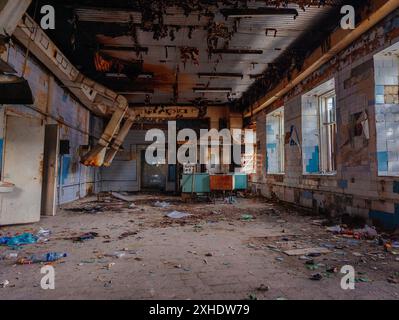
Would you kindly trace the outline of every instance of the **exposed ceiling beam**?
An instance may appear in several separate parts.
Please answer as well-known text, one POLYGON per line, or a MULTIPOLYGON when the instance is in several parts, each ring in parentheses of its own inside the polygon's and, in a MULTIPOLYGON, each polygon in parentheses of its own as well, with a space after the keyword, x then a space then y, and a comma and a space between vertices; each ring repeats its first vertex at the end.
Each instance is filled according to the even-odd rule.
POLYGON ((196 93, 230 93, 232 92, 232 88, 193 88, 193 91, 196 93))
POLYGON ((286 79, 280 83, 277 87, 262 98, 253 105, 244 113, 244 117, 250 117, 258 113, 278 100, 284 97, 287 93, 313 73, 333 58, 337 56, 337 54, 346 48, 352 43, 373 27, 390 13, 399 8, 399 0, 375 0, 375 4, 376 10, 370 13, 368 17, 364 18, 362 22, 352 31, 344 30, 340 28, 333 32, 330 37, 331 41, 331 48, 326 52, 323 51, 321 47, 314 51, 309 58, 306 59, 302 70, 296 73, 290 80, 286 79))
POLYGON ((100 50, 119 51, 137 52, 141 52, 148 53, 149 49, 148 47, 132 46, 127 46, 109 45, 105 45, 101 44, 99 47, 100 50))
POLYGON ((213 54, 256 54, 258 55, 263 54, 263 50, 259 50, 243 49, 212 49, 211 52, 213 54))
POLYGON ((198 77, 201 78, 238 78, 243 79, 244 77, 242 73, 198 73, 198 77))
POLYGON ((300 14, 298 12, 296 9, 288 8, 282 8, 268 7, 266 8, 242 8, 234 9, 236 8, 229 9, 231 8, 221 9, 220 11, 223 16, 227 18, 237 18, 256 17, 263 16, 284 15, 288 15, 296 17, 300 14))

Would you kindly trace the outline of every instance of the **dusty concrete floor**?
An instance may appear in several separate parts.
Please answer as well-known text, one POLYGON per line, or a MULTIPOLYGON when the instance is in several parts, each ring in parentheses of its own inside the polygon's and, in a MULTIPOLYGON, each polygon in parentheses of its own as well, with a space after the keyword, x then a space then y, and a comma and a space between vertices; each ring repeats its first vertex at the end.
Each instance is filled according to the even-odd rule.
MULTIPOLYGON (((62 261, 54 264, 56 272, 56 289, 52 291, 42 290, 40 286, 40 265, 16 265, 14 260, 0 260, 0 283, 7 279, 11 285, 0 289, 0 299, 240 299, 246 299, 250 296, 260 299, 399 299, 399 284, 389 283, 386 279, 399 271, 399 260, 392 253, 384 253, 383 249, 370 241, 355 241, 329 233, 321 226, 311 223, 319 217, 305 216, 295 210, 261 200, 239 198, 235 204, 210 203, 183 204, 176 198, 142 195, 131 198, 137 207, 129 208, 129 203, 118 201, 96 203, 94 198, 72 204, 60 210, 56 217, 44 219, 36 225, 0 228, 0 235, 28 232, 36 233, 41 227, 53 231, 48 243, 24 246, 19 252, 19 257, 28 256, 33 253, 67 252, 69 256, 62 261), (309 270, 299 256, 289 256, 281 252, 288 248, 305 248, 323 246, 331 248, 331 253, 314 258, 318 270, 309 270), (343 291, 340 286, 342 273, 324 273, 331 267, 341 267, 348 264, 354 266, 361 280, 353 291, 343 291), (100 237, 81 243, 74 243, 70 238, 87 232, 96 232, 100 237), (192 217, 180 220, 169 219, 164 215, 174 210, 192 213, 192 217), (105 206, 103 212, 79 212, 68 209, 98 206, 105 206), (162 209, 152 206, 158 200, 173 202, 170 207, 162 209), (322 281, 313 281, 308 278, 319 271, 323 276, 322 281), (120 259, 106 256, 122 250, 126 255, 120 259), (242 221, 242 214, 254 215, 253 221, 242 221), (268 291, 258 290, 263 285, 269 287, 268 291)), ((8 250, 3 245, 0 249, 0 255, 8 250)))

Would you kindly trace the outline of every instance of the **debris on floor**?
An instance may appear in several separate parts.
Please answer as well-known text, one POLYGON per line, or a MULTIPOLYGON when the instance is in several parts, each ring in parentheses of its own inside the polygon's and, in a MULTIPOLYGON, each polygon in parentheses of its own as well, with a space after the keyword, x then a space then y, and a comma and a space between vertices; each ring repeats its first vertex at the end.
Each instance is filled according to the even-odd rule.
POLYGON ((51 253, 37 255, 33 255, 28 258, 22 258, 17 261, 17 264, 22 265, 26 265, 42 263, 55 262, 64 258, 68 256, 66 253, 62 253, 50 252, 51 253))
POLYGON ((243 221, 247 221, 248 222, 253 220, 254 219, 253 215, 247 214, 245 214, 241 216, 241 220, 243 221))
MULTIPOLYGON (((316 224, 314 215, 310 216, 299 210, 253 199, 238 198, 238 204, 192 202, 188 204, 171 197, 159 197, 159 202, 180 208, 165 215, 165 208, 154 206, 154 197, 129 197, 130 202, 122 201, 113 197, 104 198, 99 201, 84 201, 71 204, 54 219, 54 224, 44 223, 38 232, 21 227, 3 229, 2 239, 28 234, 40 240, 30 246, 8 247, 5 240, 0 250, 0 267, 3 272, 0 276, 4 279, 13 279, 13 266, 21 264, 48 264, 57 263, 57 270, 68 273, 72 265, 74 272, 88 273, 99 279, 101 289, 116 290, 116 283, 127 283, 131 286, 143 288, 136 280, 138 274, 146 274, 151 281, 168 281, 170 273, 184 273, 184 278, 187 283, 202 281, 202 274, 209 275, 209 279, 203 286, 214 288, 211 281, 224 280, 224 268, 235 278, 246 279, 236 283, 232 290, 237 292, 237 298, 249 297, 248 288, 253 288, 253 299, 284 297, 294 298, 288 289, 279 285, 286 282, 302 283, 322 282, 324 288, 333 290, 338 297, 346 294, 337 291, 339 287, 341 266, 352 265, 356 268, 356 283, 368 293, 374 283, 381 281, 392 289, 384 288, 385 292, 393 292, 397 287, 399 277, 394 273, 393 264, 399 267, 399 240, 391 234, 371 230, 365 226, 353 230, 343 224, 329 232, 325 219, 320 219, 316 224), (68 208, 92 208, 100 205, 105 210, 95 218, 84 210, 71 214, 68 208), (56 252, 68 251, 69 258, 63 262, 64 254, 59 254, 58 260, 43 254, 47 248, 56 252), (91 227, 90 231, 82 229, 82 220, 91 227), (130 277, 122 280, 121 270, 130 277), (173 262, 162 262, 173 257, 173 262), (215 273, 215 265, 221 270, 215 273), (135 210, 134 219, 130 213, 135 210), (251 261, 251 271, 247 269, 251 261), (244 223, 257 220, 257 223, 244 223), (134 202, 134 209, 129 208, 134 202)), ((187 288, 185 284, 174 279, 174 286, 187 288)), ((25 268, 21 277, 30 275, 31 268, 25 268)), ((162 297, 162 290, 158 287, 154 297, 162 297)), ((14 286, 8 285, 8 291, 13 292, 14 286)), ((198 293, 189 295, 196 298, 202 295, 198 293)))
POLYGON ((330 253, 331 251, 325 248, 319 247, 317 248, 311 248, 297 249, 284 251, 285 254, 289 256, 304 256, 302 255, 312 256, 317 255, 330 253))
POLYGON ((82 242, 95 239, 96 238, 100 235, 99 234, 94 232, 88 232, 90 233, 86 233, 80 236, 70 238, 74 241, 72 242, 82 242))
POLYGON ((167 213, 167 217, 168 217, 172 219, 180 219, 184 218, 189 217, 192 215, 184 212, 174 211, 172 212, 168 214, 167 213))
POLYGON ((119 193, 113 192, 109 193, 111 194, 111 196, 119 200, 121 200, 127 202, 131 202, 131 198, 128 197, 119 193))
POLYGON ((30 233, 23 233, 25 234, 15 236, 13 237, 6 237, 0 238, 0 244, 2 245, 6 245, 9 247, 17 247, 25 245, 33 244, 37 243, 38 239, 39 238, 30 233))
POLYGON ((161 208, 167 208, 171 205, 167 202, 162 202, 158 201, 154 203, 154 207, 161 208))

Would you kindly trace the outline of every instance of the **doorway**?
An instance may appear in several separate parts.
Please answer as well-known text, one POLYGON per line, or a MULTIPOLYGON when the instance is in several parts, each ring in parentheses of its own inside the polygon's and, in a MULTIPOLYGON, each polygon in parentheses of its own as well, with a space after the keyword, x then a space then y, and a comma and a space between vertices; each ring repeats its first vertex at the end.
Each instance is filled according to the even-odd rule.
POLYGON ((141 154, 141 191, 159 191, 164 192, 166 187, 166 181, 168 173, 168 166, 165 164, 161 165, 155 164, 148 164, 145 157, 146 151, 142 149, 141 154))
POLYGON ((10 114, 6 115, 6 123, 4 153, 3 180, 15 184, 13 192, 0 195, 2 199, 0 210, 0 225, 5 225, 34 223, 40 221, 41 211, 42 180, 43 174, 43 162, 44 140, 45 128, 40 119, 24 117, 10 114))
POLYGON ((59 129, 58 125, 46 125, 45 130, 44 152, 44 156, 43 165, 44 163, 43 174, 42 199, 41 214, 44 216, 56 216, 57 192, 57 185, 58 165, 59 143, 59 129))

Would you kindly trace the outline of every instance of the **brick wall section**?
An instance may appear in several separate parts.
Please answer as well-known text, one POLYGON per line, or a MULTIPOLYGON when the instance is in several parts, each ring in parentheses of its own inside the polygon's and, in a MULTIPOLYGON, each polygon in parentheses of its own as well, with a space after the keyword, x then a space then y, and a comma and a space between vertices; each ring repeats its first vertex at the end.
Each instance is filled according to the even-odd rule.
POLYGON ((256 118, 257 123, 258 157, 256 178, 254 180, 253 189, 267 197, 276 197, 284 201, 294 203, 333 215, 349 214, 362 216, 386 227, 399 227, 399 177, 383 177, 378 175, 376 128, 376 94, 374 64, 374 55, 399 41, 399 11, 396 11, 324 66, 314 73, 284 97, 283 101, 259 113, 256 118), (266 150, 266 115, 283 104, 285 108, 285 131, 289 132, 293 127, 302 143, 302 95, 334 77, 337 100, 337 123, 338 127, 337 146, 337 172, 336 176, 304 175, 301 150, 294 144, 285 144, 285 173, 284 177, 266 174, 265 154, 266 150), (369 119, 370 138, 368 139, 363 135, 353 136, 353 122, 365 111, 369 119))

